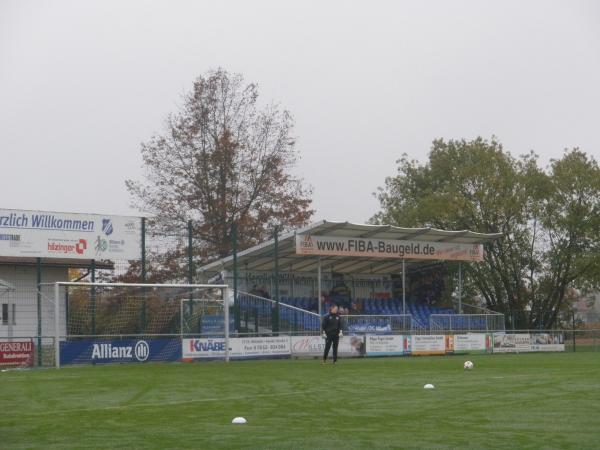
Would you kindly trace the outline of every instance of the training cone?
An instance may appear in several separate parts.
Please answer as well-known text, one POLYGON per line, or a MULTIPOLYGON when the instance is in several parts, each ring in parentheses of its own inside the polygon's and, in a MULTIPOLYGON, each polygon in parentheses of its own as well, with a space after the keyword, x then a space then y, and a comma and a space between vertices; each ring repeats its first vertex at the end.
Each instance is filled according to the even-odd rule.
POLYGON ((247 422, 245 418, 241 417, 236 417, 232 420, 232 424, 246 424, 247 422))
POLYGON ((424 389, 434 389, 434 385, 432 384, 425 384, 424 387, 424 389))

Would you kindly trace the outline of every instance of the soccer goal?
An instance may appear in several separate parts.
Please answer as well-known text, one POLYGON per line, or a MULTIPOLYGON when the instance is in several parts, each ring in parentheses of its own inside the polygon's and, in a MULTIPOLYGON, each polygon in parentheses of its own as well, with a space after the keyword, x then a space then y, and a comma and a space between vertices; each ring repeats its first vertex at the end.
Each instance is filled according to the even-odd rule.
POLYGON ((209 355, 217 359, 229 360, 229 335, 231 330, 229 289, 227 285, 187 284, 149 284, 58 282, 54 284, 53 309, 54 350, 56 367, 66 364, 89 364, 158 361, 173 361, 182 359, 184 345, 198 339, 220 341, 218 350, 209 355))

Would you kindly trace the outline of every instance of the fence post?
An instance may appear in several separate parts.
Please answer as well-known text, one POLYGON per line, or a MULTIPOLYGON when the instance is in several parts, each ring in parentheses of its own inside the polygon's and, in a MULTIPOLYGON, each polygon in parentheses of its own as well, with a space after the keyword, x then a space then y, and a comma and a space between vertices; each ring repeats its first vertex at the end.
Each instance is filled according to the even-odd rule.
MULTIPOLYGON (((193 241, 192 234, 193 233, 192 220, 188 220, 187 224, 188 244, 187 248, 188 266, 188 284, 193 284, 193 250, 192 245, 193 241)), ((190 316, 193 314, 193 294, 190 289, 190 294, 188 304, 188 312, 190 316)))
POLYGON ((574 352, 576 352, 576 346, 575 327, 575 314, 576 313, 572 312, 572 329, 573 329, 572 333, 573 351, 574 352))
POLYGON ((55 307, 54 311, 55 315, 55 322, 54 320, 55 332, 54 341, 55 347, 55 366, 57 369, 60 368, 60 318, 59 295, 60 285, 57 283, 55 283, 54 288, 55 307))
POLYGON ((42 366, 42 319, 41 296, 41 284, 42 280, 41 259, 40 257, 36 257, 36 269, 37 291, 37 331, 38 339, 37 337, 38 345, 38 366, 42 366))
POLYGON ((241 326, 240 311, 238 299, 238 272, 237 249, 237 224, 234 222, 232 226, 233 268, 233 288, 234 310, 234 324, 235 330, 239 331, 241 326))
MULTIPOLYGON (((146 283, 147 278, 146 265, 146 243, 145 239, 146 235, 146 218, 142 216, 141 221, 141 279, 142 283, 146 283)), ((143 293, 142 307, 141 316, 141 329, 143 333, 146 329, 146 316, 147 304, 146 291, 144 288, 143 293)))
POLYGON ((274 230, 274 291, 275 308, 274 309, 272 328, 273 333, 279 332, 279 269, 278 265, 279 263, 278 259, 279 255, 278 230, 277 225, 274 230))
MULTIPOLYGON (((96 289, 94 285, 92 285, 90 294, 91 296, 92 321, 91 328, 92 326, 92 335, 96 335, 96 289)), ((93 258, 91 261, 91 266, 90 270, 91 276, 91 282, 95 284, 96 278, 96 272, 95 261, 93 258)))

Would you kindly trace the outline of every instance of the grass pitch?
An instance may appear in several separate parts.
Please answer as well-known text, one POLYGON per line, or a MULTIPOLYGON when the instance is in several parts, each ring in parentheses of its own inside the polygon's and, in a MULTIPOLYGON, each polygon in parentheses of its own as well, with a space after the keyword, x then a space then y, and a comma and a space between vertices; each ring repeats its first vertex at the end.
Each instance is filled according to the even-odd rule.
POLYGON ((0 449, 82 449, 86 448, 201 449, 237 448, 254 449, 374 449, 382 448, 573 449, 600 448, 600 355, 591 353, 549 354, 483 355, 340 360, 339 364, 322 366, 315 360, 286 360, 74 367, 52 370, 11 371, 0 373, 0 449), (231 425, 231 419, 241 415, 249 421, 246 425, 231 425), (466 371, 461 367, 467 358, 475 362, 475 370, 466 371), (422 389, 425 383, 435 384, 434 390, 422 389))

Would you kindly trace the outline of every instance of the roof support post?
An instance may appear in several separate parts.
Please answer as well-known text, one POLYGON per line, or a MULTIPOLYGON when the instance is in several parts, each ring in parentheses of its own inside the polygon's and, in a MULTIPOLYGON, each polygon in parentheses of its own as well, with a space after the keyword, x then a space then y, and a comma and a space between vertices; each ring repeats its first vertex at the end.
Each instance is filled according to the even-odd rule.
POLYGON ((317 287, 318 312, 320 317, 322 316, 322 299, 321 301, 322 293, 322 275, 321 262, 321 258, 322 257, 318 256, 317 287))
POLYGON ((278 230, 277 225, 274 230, 274 272, 272 276, 274 283, 274 298, 275 302, 274 307, 274 313, 272 323, 272 330, 275 336, 277 336, 276 332, 278 332, 280 328, 279 305, 279 251, 278 230))
POLYGON ((403 315, 406 315, 406 288, 405 283, 406 285, 405 274, 405 260, 403 257, 402 262, 402 294, 403 298, 402 299, 403 311, 403 315))

